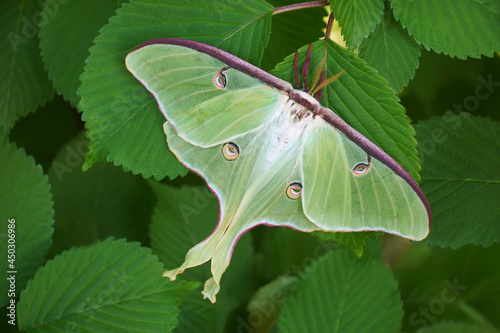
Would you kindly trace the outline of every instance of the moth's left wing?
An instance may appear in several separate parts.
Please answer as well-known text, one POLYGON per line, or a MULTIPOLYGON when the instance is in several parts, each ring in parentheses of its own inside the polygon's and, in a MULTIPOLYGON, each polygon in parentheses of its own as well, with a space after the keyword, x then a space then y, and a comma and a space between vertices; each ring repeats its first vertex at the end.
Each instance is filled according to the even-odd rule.
POLYGON ((154 96, 163 114, 182 139, 200 147, 209 147, 230 141, 237 136, 257 129, 276 115, 276 109, 289 97, 283 92, 292 88, 289 84, 270 75, 232 55, 207 45, 187 40, 173 39, 158 39, 143 44, 130 52, 126 59, 127 68, 154 96), (274 86, 261 82, 270 78, 275 81, 274 86))

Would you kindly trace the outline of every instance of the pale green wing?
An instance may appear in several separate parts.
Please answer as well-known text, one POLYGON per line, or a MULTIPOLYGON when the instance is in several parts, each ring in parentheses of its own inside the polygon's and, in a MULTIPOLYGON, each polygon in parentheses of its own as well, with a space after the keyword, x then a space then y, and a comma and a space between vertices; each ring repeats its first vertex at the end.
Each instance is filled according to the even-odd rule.
POLYGON ((308 133, 303 153, 303 203, 306 216, 323 230, 328 231, 354 231, 377 230, 395 234, 411 239, 418 240, 425 238, 429 230, 427 209, 421 199, 408 183, 386 165, 373 157, 369 158, 366 152, 342 134, 320 118, 317 118, 312 129, 308 133))
POLYGON ((182 266, 165 274, 173 279, 187 268, 199 265, 212 259, 211 268, 213 277, 205 285, 204 295, 214 301, 219 288, 219 281, 229 262, 232 250, 238 238, 249 229, 260 224, 279 226, 287 226, 304 231, 320 230, 319 228, 308 220, 304 214, 301 199, 291 199, 285 194, 289 185, 300 181, 301 173, 300 156, 302 145, 298 142, 276 160, 273 164, 269 164, 267 152, 273 134, 269 123, 259 131, 237 137, 231 142, 238 146, 239 152, 238 158, 234 160, 227 160, 223 153, 224 144, 208 148, 203 148, 191 145, 178 136, 172 126, 165 122, 164 126, 170 150, 188 167, 201 175, 218 197, 220 205, 220 213, 218 225, 214 231, 206 240, 192 248, 188 253, 182 266))
POLYGON ((306 93, 293 89, 291 85, 221 50, 193 41, 174 39, 165 39, 147 42, 131 52, 126 59, 127 68, 138 78, 155 97, 168 122, 164 126, 170 150, 189 168, 201 175, 219 198, 220 208, 219 222, 211 236, 188 251, 184 264, 163 274, 173 279, 187 268, 199 265, 211 259, 212 278, 207 281, 203 293, 214 303, 221 277, 229 263, 232 251, 238 238, 249 229, 260 224, 291 227, 303 231, 350 231, 379 230, 418 240, 427 236, 430 211, 424 195, 413 180, 394 160, 306 93))
POLYGON ((131 52, 126 59, 126 65, 129 71, 154 95, 163 114, 184 140, 199 146, 208 147, 229 141, 236 136, 254 130, 268 121, 275 114, 275 108, 284 102, 288 97, 251 76, 235 69, 229 68, 227 64, 209 55, 184 46, 165 44, 151 44, 139 48, 131 52))

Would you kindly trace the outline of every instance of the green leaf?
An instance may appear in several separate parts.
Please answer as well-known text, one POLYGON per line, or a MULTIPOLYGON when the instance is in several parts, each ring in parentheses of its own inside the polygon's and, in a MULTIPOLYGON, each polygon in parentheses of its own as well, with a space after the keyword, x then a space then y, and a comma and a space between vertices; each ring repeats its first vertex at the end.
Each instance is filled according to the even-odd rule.
POLYGON ((269 37, 272 7, 263 0, 243 1, 184 1, 180 3, 176 0, 138 0, 125 5, 117 11, 117 15, 110 19, 110 23, 101 29, 101 35, 95 39, 95 45, 91 50, 84 73, 81 77, 82 84, 78 92, 82 99, 78 107, 84 111, 83 116, 90 140, 90 149, 84 169, 88 169, 94 162, 106 159, 135 173, 141 173, 146 178, 153 176, 158 180, 167 176, 172 179, 179 175, 185 175, 187 171, 177 160, 167 147, 162 125, 165 120, 161 114, 154 99, 128 71, 125 66, 125 56, 136 46, 151 39, 169 37, 197 40, 226 50, 255 64, 259 63, 269 37))
POLYGON ((434 325, 429 328, 422 331, 422 333, 495 333, 490 329, 482 326, 469 324, 461 322, 444 322, 446 323, 441 323, 434 325))
POLYGON ((5 0, 0 2, 0 47, 0 79, 1 83, 0 88, 0 131, 9 132, 15 121, 33 111, 51 99, 55 93, 44 69, 38 47, 38 21, 43 20, 39 14, 41 10, 40 2, 32 1, 5 0))
POLYGON ((0 250, 2 254, 0 261, 0 268, 5 277, 1 280, 0 287, 3 291, 0 301, 1 306, 7 304, 8 300, 7 292, 10 288, 10 283, 6 278, 15 274, 15 297, 19 297, 19 291, 24 288, 27 282, 34 274, 43 261, 51 242, 53 219, 52 198, 47 177, 43 173, 41 167, 36 165, 33 157, 27 157, 23 149, 17 149, 16 145, 8 142, 3 136, 0 140, 0 189, 0 250), (8 254, 14 254, 15 258, 8 260, 8 254), (9 229, 15 231, 10 233, 9 229), (7 273, 13 271, 18 273, 7 273))
MULTIPOLYGON (((219 209, 218 202, 214 194, 210 192, 207 186, 185 186, 178 188, 151 182, 151 185, 158 197, 158 202, 153 215, 150 233, 152 248, 169 269, 181 265, 189 249, 205 239, 213 230, 217 224, 219 209)), ((217 297, 217 301, 214 305, 202 297, 201 288, 197 289, 187 296, 181 307, 182 311, 179 317, 180 324, 175 331, 184 333, 193 332, 222 332, 231 312, 250 296, 252 257, 251 237, 247 234, 239 240, 232 255, 231 262, 221 281, 221 290, 217 297)), ((205 265, 188 269, 183 273, 182 277, 203 283, 212 276, 209 265, 205 265)))
POLYGON ((416 332, 429 327, 437 321, 461 321, 478 324, 489 327, 493 326, 500 327, 500 319, 498 315, 500 311, 500 287, 498 283, 500 279, 500 268, 497 264, 500 260, 500 244, 496 244, 486 248, 469 245, 456 250, 431 247, 423 243, 413 245, 406 254, 394 267, 395 274, 400 284, 401 295, 404 303, 405 315, 403 326, 404 331, 416 332))
POLYGON ((307 273, 297 290, 288 295, 283 304, 279 318, 278 327, 280 332, 344 332, 398 332, 403 314, 397 284, 390 271, 381 261, 366 258, 358 259, 347 249, 340 249, 326 256, 322 257, 305 269, 307 273))
POLYGON ((124 0, 99 0, 85 1, 68 1, 61 5, 56 1, 46 1, 41 16, 47 18, 40 30, 40 44, 41 54, 50 78, 58 93, 63 95, 65 100, 69 100, 72 106, 78 105, 79 99, 76 92, 80 84, 79 77, 83 72, 83 68, 93 40, 98 34, 100 28, 107 23, 108 19, 121 4, 124 0))
POLYGON ((415 128, 419 144, 418 148, 423 162, 422 182, 421 187, 430 202, 433 218, 433 223, 428 239, 431 244, 455 248, 468 244, 488 246, 500 240, 500 177, 498 173, 498 166, 500 162, 500 124, 485 118, 473 117, 465 113, 459 115, 449 112, 442 118, 437 118, 417 124, 415 128))
POLYGON ((335 242, 343 245, 352 250, 356 255, 356 256, 361 257, 363 254, 367 240, 376 238, 380 237, 384 234, 380 232, 319 232, 313 232, 313 236, 317 237, 322 240, 325 241, 335 242))
MULTIPOLYGON (((291 11, 272 16, 272 27, 268 47, 265 49, 261 65, 261 68, 266 71, 270 70, 286 56, 294 52, 302 46, 313 42, 324 36, 325 23, 322 18, 328 15, 324 7, 317 7, 291 11)), ((280 0, 268 1, 275 7, 283 6, 300 1, 280 0)))
POLYGON ((98 240, 113 236, 130 240, 139 241, 144 245, 148 244, 148 228, 147 223, 153 209, 154 201, 154 195, 142 177, 134 176, 109 163, 99 163, 86 173, 81 170, 87 148, 88 140, 82 133, 73 139, 59 151, 49 171, 49 178, 54 195, 55 222, 54 243, 50 253, 53 255, 71 247, 91 244, 98 240))
POLYGON ((482 55, 492 57, 494 53, 500 51, 500 6, 499 1, 483 0, 443 0, 439 1, 427 0, 416 1, 406 0, 392 0, 391 4, 395 16, 415 39, 419 43, 423 44, 426 49, 462 59, 469 57, 478 58, 482 55))
POLYGON ((378 70, 379 74, 387 80, 389 84, 396 92, 400 92, 415 75, 415 69, 419 66, 420 46, 394 18, 390 11, 386 10, 381 23, 377 25, 376 30, 361 43, 359 51, 359 57, 365 60, 369 65, 378 70))
POLYGON ((183 296, 197 285, 180 281, 173 283, 162 277, 163 267, 156 256, 152 255, 150 249, 139 247, 139 243, 127 243, 123 240, 109 239, 87 247, 71 249, 56 257, 39 270, 23 292, 18 306, 19 328, 24 331, 41 332, 64 332, 84 328, 88 332, 170 332, 177 324, 178 306, 183 296))
POLYGON ((336 19, 338 20, 341 31, 348 48, 354 50, 360 42, 374 30, 376 25, 380 22, 384 8, 384 0, 337 0, 330 3, 331 10, 334 14, 336 19))
MULTIPOLYGON (((325 106, 331 109, 351 126, 380 147, 405 168, 414 179, 419 179, 418 173, 420 169, 415 146, 414 131, 408 122, 410 121, 393 90, 387 85, 387 81, 378 75, 375 70, 368 66, 365 61, 359 58, 350 51, 339 46, 330 40, 327 47, 327 71, 325 78, 331 77, 344 70, 343 74, 335 81, 327 86, 324 90, 321 102, 325 106)), ((324 56, 324 40, 313 43, 310 68, 311 73, 308 78, 310 88, 315 71, 324 56)), ((277 76, 289 82, 293 82, 293 69, 294 55, 290 55, 271 72, 277 76)), ((299 49, 299 68, 304 65, 307 47, 299 49)))

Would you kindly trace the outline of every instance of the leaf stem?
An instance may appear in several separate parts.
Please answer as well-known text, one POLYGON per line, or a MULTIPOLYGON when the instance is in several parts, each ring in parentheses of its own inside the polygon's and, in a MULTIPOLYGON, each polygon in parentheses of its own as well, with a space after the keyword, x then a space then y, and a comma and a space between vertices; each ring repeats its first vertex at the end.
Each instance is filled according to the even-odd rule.
POLYGON ((330 2, 326 1, 311 1, 309 2, 299 3, 275 8, 273 11, 273 15, 275 15, 290 11, 309 8, 328 6, 330 2))

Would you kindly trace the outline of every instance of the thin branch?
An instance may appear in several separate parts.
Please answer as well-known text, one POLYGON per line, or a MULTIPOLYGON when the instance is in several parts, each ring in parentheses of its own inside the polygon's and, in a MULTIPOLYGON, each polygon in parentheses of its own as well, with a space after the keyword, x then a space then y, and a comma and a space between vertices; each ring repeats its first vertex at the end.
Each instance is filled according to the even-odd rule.
POLYGON ((329 1, 310 1, 312 2, 307 2, 294 4, 275 8, 273 11, 273 15, 275 15, 290 11, 309 8, 320 7, 328 6, 329 5, 329 1))
POLYGON ((331 33, 331 32, 335 17, 333 11, 329 16, 329 17, 328 21, 325 35, 325 39, 328 39, 331 33))

